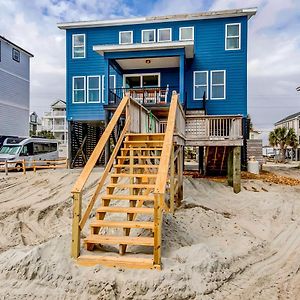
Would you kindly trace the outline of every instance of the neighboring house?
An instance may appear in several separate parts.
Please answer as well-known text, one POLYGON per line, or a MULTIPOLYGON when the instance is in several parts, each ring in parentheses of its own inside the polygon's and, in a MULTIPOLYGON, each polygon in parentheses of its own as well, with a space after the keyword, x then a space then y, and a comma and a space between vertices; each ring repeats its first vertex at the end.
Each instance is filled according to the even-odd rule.
POLYGON ((285 127, 288 129, 293 128, 297 136, 298 144, 298 149, 294 150, 292 149, 288 149, 288 156, 298 161, 299 159, 300 161, 300 112, 296 113, 295 113, 288 116, 275 123, 275 128, 280 128, 285 127))
POLYGON ((36 112, 32 112, 30 115, 29 120, 29 126, 30 134, 31 136, 35 136, 39 130, 40 125, 41 125, 37 114, 36 112))
POLYGON ((261 139, 261 132, 257 130, 253 129, 251 129, 249 135, 249 139, 254 140, 261 139))
MULTIPOLYGON (((127 91, 133 99, 140 102, 155 113, 161 111, 161 122, 167 111, 172 91, 177 91, 187 114, 186 132, 192 137, 188 145, 204 147, 210 144, 201 140, 218 140, 213 137, 231 136, 239 132, 240 139, 235 145, 243 145, 243 141, 248 138, 246 129, 247 107, 247 47, 248 21, 256 12, 255 8, 187 14, 115 20, 71 22, 58 24, 58 28, 66 30, 66 66, 67 70, 66 87, 67 117, 72 133, 70 141, 72 145, 71 157, 75 156, 80 146, 85 142, 90 146, 95 144, 98 140, 103 121, 108 121, 110 113, 127 91), (82 140, 85 132, 88 140, 82 140), (208 132, 210 136, 201 136, 208 132)), ((224 158, 226 151, 226 143, 218 143, 224 146, 224 158)))
POLYGON ((29 113, 30 91, 30 59, 33 55, 2 36, 0 36, 0 135, 5 136, 29 136, 29 113))
POLYGON ((50 112, 46 112, 42 118, 42 125, 41 130, 46 130, 52 132, 56 140, 57 140, 62 144, 67 144, 68 138, 68 128, 66 120, 66 102, 62 100, 56 100, 51 106, 50 112))

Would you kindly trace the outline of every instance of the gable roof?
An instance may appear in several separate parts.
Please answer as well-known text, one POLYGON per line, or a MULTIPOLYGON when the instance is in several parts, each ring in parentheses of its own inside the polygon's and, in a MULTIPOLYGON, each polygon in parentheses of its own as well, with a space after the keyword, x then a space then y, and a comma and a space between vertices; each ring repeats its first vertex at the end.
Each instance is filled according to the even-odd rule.
POLYGON ((214 11, 203 12, 188 14, 180 14, 174 15, 145 17, 133 18, 121 19, 86 21, 72 22, 68 22, 58 23, 58 28, 63 29, 81 28, 113 26, 138 24, 157 23, 175 21, 184 21, 193 20, 210 19, 232 17, 247 16, 249 19, 256 14, 258 8, 245 8, 243 9, 237 9, 214 11))
POLYGON ((63 109, 66 105, 66 102, 63 100, 60 99, 56 100, 52 105, 51 103, 51 107, 63 107, 63 109))
POLYGON ((14 47, 28 55, 30 57, 34 57, 34 55, 22 48, 9 40, 3 36, 0 35, 0 40, 2 40, 14 47))
POLYGON ((275 123, 275 125, 276 125, 283 122, 293 119, 298 118, 296 117, 300 117, 300 112, 296 113, 295 113, 288 116, 275 123))

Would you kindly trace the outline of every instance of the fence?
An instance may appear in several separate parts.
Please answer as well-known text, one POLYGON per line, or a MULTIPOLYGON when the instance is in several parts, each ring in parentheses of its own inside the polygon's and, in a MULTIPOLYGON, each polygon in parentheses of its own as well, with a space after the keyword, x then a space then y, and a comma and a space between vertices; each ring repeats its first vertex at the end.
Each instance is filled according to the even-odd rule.
POLYGON ((25 174, 27 169, 32 169, 35 173, 37 169, 53 169, 64 168, 68 168, 68 160, 66 159, 62 159, 58 160, 42 160, 44 161, 38 160, 39 161, 35 160, 30 161, 22 160, 10 162, 9 161, 1 162, 0 163, 0 172, 4 171, 7 176, 9 171, 23 171, 23 174, 25 174))

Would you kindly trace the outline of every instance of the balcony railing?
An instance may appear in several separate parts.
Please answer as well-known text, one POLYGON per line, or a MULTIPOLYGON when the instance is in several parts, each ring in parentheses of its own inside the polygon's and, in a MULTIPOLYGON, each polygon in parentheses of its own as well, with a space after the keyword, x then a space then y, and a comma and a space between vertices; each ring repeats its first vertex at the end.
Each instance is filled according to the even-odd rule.
POLYGON ((210 140, 241 139, 242 137, 242 116, 215 116, 205 115, 201 116, 197 115, 186 115, 186 129, 185 131, 187 140, 210 140))
POLYGON ((141 104, 146 105, 144 106, 150 105, 148 106, 155 105, 166 105, 170 102, 172 91, 178 91, 178 86, 166 86, 164 87, 147 87, 125 88, 120 88, 110 89, 109 94, 109 99, 108 104, 118 104, 126 93, 129 93, 130 97, 141 104))
POLYGON ((46 117, 55 117, 57 116, 62 117, 66 116, 66 111, 50 111, 52 112, 47 112, 43 115, 46 117))

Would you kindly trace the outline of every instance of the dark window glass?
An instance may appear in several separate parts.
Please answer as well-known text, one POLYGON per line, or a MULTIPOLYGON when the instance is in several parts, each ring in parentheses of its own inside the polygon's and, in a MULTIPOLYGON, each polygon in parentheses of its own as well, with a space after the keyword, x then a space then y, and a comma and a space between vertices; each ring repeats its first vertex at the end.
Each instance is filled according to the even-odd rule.
POLYGON ((20 51, 14 48, 12 50, 12 59, 17 62, 20 62, 20 51))

